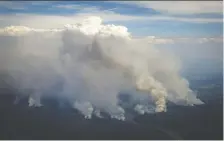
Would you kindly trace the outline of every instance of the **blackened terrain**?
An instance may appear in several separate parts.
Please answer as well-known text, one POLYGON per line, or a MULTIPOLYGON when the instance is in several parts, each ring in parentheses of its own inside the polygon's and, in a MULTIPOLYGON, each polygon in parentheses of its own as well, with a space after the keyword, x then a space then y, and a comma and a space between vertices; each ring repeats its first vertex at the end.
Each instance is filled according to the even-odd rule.
POLYGON ((223 98, 222 85, 217 84, 217 85, 201 85, 194 88, 198 91, 198 95, 205 103, 204 105, 189 107, 183 106, 179 106, 169 103, 168 112, 147 115, 137 116, 132 120, 124 122, 109 118, 101 119, 94 117, 89 120, 84 119, 82 115, 77 111, 68 107, 60 108, 57 107, 55 101, 51 100, 46 101, 46 105, 40 108, 29 107, 28 108, 26 98, 18 104, 13 104, 15 97, 11 92, 5 89, 0 89, 0 139, 131 139, 156 139, 160 140, 171 139, 179 139, 222 140, 223 138, 223 98))

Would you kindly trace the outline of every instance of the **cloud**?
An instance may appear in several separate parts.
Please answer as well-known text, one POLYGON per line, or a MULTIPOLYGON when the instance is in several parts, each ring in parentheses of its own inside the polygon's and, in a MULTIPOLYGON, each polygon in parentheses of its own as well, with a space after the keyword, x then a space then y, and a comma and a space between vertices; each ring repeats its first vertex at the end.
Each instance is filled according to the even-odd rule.
MULTIPOLYGON (((145 40, 151 44, 177 44, 181 43, 185 44, 190 43, 198 44, 215 43, 222 43, 223 41, 223 37, 200 37, 194 38, 184 37, 186 38, 182 37, 166 37, 168 38, 162 37, 148 36, 143 39, 145 40)), ((136 38, 140 38, 139 37, 136 37, 136 38)), ((140 37, 141 38, 142 38, 144 37, 140 37)))
POLYGON ((14 10, 23 10, 27 8, 23 5, 23 2, 20 3, 16 2, 4 1, 0 1, 0 8, 6 8, 14 10))
POLYGON ((132 1, 128 2, 117 2, 117 3, 133 5, 144 8, 155 9, 153 10, 159 11, 163 13, 173 14, 177 15, 182 14, 202 14, 215 13, 222 14, 222 1, 171 1, 157 1, 159 2, 151 1, 132 1))
POLYGON ((51 5, 55 3, 56 2, 44 1, 0 1, 0 6, 1 8, 5 8, 13 10, 23 10, 27 9, 26 10, 30 8, 29 6, 33 5, 34 6, 43 6, 47 4, 51 4, 51 5))
MULTIPOLYGON (((134 37, 132 38, 139 39, 143 39, 147 42, 151 44, 167 44, 186 43, 197 43, 201 44, 212 43, 222 43, 223 41, 223 37, 199 37, 195 38, 171 37, 159 37, 151 36, 148 36, 144 37, 134 37)), ((43 29, 39 29, 31 28, 24 26, 6 26, 8 27, 0 28, 0 35, 4 35, 17 36, 23 35, 28 33, 32 31, 35 32, 58 32, 65 30, 63 28, 59 28, 43 29)), ((82 32, 94 33, 98 31, 98 30, 96 27, 95 29, 91 31, 90 28, 81 28, 79 29, 83 31, 82 32)), ((102 22, 100 18, 97 22, 97 20, 94 21, 96 25, 102 22)), ((68 25, 64 25, 64 27, 71 28, 73 28, 74 27, 69 24, 68 25)), ((124 33, 126 34, 126 29, 127 31, 126 27, 123 32, 124 33)), ((89 21, 84 21, 88 24, 91 22, 89 21)), ((114 28, 118 28, 121 26, 114 26, 114 28)), ((107 32, 111 34, 112 33, 110 30, 107 32)), ((120 34, 122 34, 121 32, 120 34)))
MULTIPOLYGON (((134 23, 144 22, 163 21, 178 22, 195 23, 199 24, 208 23, 222 23, 224 19, 218 18, 200 18, 180 17, 170 16, 156 15, 152 16, 146 15, 130 15, 118 13, 115 12, 114 9, 107 9, 103 10, 98 6, 87 6, 75 4, 58 4, 54 3, 47 9, 45 14, 36 14, 31 10, 29 14, 20 13, 12 14, 0 14, 0 27, 3 27, 11 25, 19 25, 32 27, 37 28, 55 28, 62 27, 66 24, 70 23, 74 23, 82 20, 87 17, 92 16, 98 16, 103 18, 105 22, 123 22, 128 21, 134 23), (63 15, 47 14, 49 9, 64 10, 74 10, 74 12, 70 14, 63 15), (46 24, 43 24, 43 20, 44 22, 46 24)), ((5 7, 12 9, 30 9, 29 5, 44 5, 44 3, 46 7, 46 2, 24 2, 20 3, 16 2, 0 2, 0 6, 5 7)), ((135 4, 140 2, 124 2, 126 3, 135 4)), ((159 1, 158 5, 161 4, 159 1)), ((166 4, 167 2, 163 3, 166 4)), ((184 6, 187 7, 189 6, 184 6)), ((170 8, 173 9, 175 8, 170 8)))
POLYGON ((36 28, 60 28, 69 23, 77 23, 77 21, 80 21, 88 17, 93 15, 98 16, 103 18, 105 22, 123 22, 128 21, 134 23, 134 22, 138 23, 142 21, 149 21, 147 22, 154 21, 168 21, 177 22, 175 21, 194 23, 200 24, 205 23, 222 23, 222 19, 210 18, 212 19, 206 18, 180 18, 161 16, 138 16, 124 15, 116 13, 112 11, 102 11, 104 12, 97 11, 93 11, 91 12, 79 13, 72 15, 47 15, 33 14, 10 14, 0 15, 0 27, 10 26, 11 25, 15 26, 20 25, 36 28), (43 20, 44 22, 46 24, 43 24, 43 20))
POLYGON ((52 6, 55 8, 66 9, 82 9, 83 7, 82 6, 73 4, 69 5, 65 5, 59 4, 60 5, 56 5, 52 6))
POLYGON ((77 13, 82 13, 93 12, 97 12, 102 11, 100 12, 104 12, 107 10, 100 10, 99 7, 95 6, 87 6, 75 4, 59 4, 55 5, 52 5, 52 9, 63 10, 78 10, 77 13))
POLYGON ((155 16, 153 17, 149 20, 160 21, 175 21, 173 22, 177 21, 181 22, 194 23, 222 23, 223 21, 222 19, 218 18, 190 18, 180 17, 164 16, 155 16))
POLYGON ((79 21, 81 21, 86 18, 90 16, 95 16, 93 15, 99 16, 105 19, 105 22, 120 21, 128 21, 141 20, 145 20, 145 17, 130 16, 117 14, 113 12, 102 12, 96 11, 98 12, 91 11, 93 12, 85 13, 79 13, 72 15, 65 15, 67 16, 59 15, 48 15, 28 14, 12 14, 0 15, 0 27, 3 27, 11 25, 20 25, 37 28, 60 28, 69 23, 76 23, 79 21), (45 21, 45 24, 43 24, 43 21, 45 21))
POLYGON ((198 40, 200 44, 201 43, 206 43, 211 42, 222 43, 223 41, 223 37, 219 37, 215 38, 201 38, 198 40))
MULTIPOLYGON (((123 1, 124 2, 118 1, 114 1, 112 2, 105 2, 105 4, 115 3, 131 5, 137 6, 141 8, 144 8, 153 9, 160 12, 164 13, 173 14, 178 14, 176 15, 183 14, 209 14, 211 13, 222 14, 222 1, 157 1, 131 1, 127 2, 123 1)), ((74 9, 93 7, 93 6, 86 5, 72 4, 65 4, 54 2, 33 2, 27 1, 15 2, 17 1, 12 2, 6 1, 1 1, 0 3, 0 7, 2 7, 12 9, 20 9, 29 8, 29 5, 43 6, 47 6, 64 9, 74 9)), ((97 7, 97 8, 101 7, 100 3, 97 7)), ((122 8, 119 4, 119 6, 114 5, 117 7, 122 8)))

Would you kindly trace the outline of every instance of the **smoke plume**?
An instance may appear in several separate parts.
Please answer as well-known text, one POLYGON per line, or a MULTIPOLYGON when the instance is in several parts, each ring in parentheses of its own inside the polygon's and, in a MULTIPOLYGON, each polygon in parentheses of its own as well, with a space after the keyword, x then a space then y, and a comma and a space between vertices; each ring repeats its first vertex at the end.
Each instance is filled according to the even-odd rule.
POLYGON ((5 76, 4 81, 14 89, 19 96, 29 96, 29 106, 42 106, 41 99, 44 97, 56 97, 58 100, 65 99, 70 103, 72 107, 80 111, 86 118, 90 118, 94 115, 101 117, 101 112, 106 112, 113 118, 121 120, 125 120, 125 108, 119 98, 119 94, 126 92, 131 98, 126 107, 132 108, 140 114, 155 112, 164 112, 167 110, 166 105, 167 101, 171 101, 177 104, 184 104, 189 105, 202 103, 190 89, 187 81, 179 75, 180 67, 180 62, 174 57, 150 44, 145 38, 133 38, 125 26, 103 25, 100 17, 90 17, 82 22, 74 25, 66 25, 60 29, 35 29, 19 26, 11 26, 0 30, 0 38, 1 42, 0 47, 0 73, 5 76))

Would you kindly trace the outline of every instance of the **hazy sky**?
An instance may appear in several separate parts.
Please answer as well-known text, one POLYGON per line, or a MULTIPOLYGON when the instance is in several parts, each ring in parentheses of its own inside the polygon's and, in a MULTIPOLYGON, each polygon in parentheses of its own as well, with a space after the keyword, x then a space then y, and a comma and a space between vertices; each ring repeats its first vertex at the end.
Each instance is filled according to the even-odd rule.
POLYGON ((120 2, 122 1, 106 2, 102 1, 96 2, 71 2, 67 1, 63 2, 43 2, 39 1, 33 2, 24 2, 20 1, 18 2, 0 1, 0 27, 11 25, 24 25, 45 28, 62 26, 69 23, 70 24, 76 22, 80 17, 93 15, 102 17, 106 23, 121 24, 128 27, 129 31, 136 35, 171 36, 185 36, 196 37, 201 36, 205 37, 210 36, 222 36, 223 13, 222 12, 222 1, 187 1, 183 2, 179 1, 173 2, 167 2, 158 1, 160 2, 146 1, 134 1, 120 2))

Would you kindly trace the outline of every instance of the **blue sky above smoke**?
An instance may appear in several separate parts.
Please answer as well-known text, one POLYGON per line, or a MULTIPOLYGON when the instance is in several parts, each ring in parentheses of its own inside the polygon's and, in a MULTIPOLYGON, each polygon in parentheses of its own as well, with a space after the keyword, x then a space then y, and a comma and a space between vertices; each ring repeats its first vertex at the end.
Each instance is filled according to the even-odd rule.
POLYGON ((34 14, 36 15, 67 16, 73 16, 79 14, 102 14, 106 16, 109 12, 108 19, 112 19, 104 22, 106 23, 121 24, 128 27, 129 31, 136 35, 141 36, 147 35, 160 36, 180 36, 195 37, 200 36, 204 37, 213 36, 222 36, 222 23, 223 16, 222 9, 222 2, 215 2, 211 4, 205 1, 202 5, 200 2, 187 2, 187 4, 178 2, 169 2, 169 3, 160 1, 156 3, 150 2, 141 3, 137 2, 105 2, 101 1, 95 2, 96 1, 85 2, 79 1, 77 2, 73 1, 43 2, 39 1, 33 2, 8 2, 0 2, 0 15, 6 15, 21 14, 30 15, 34 14), (127 20, 121 19, 127 17, 127 20), (120 15, 124 16, 119 18, 119 14, 120 15), (137 19, 140 18, 141 20, 137 19))

